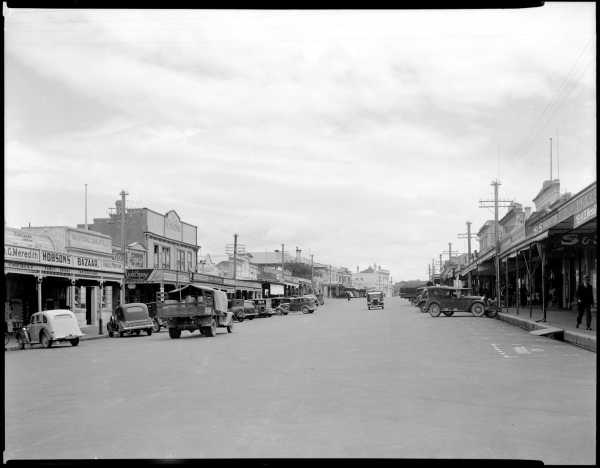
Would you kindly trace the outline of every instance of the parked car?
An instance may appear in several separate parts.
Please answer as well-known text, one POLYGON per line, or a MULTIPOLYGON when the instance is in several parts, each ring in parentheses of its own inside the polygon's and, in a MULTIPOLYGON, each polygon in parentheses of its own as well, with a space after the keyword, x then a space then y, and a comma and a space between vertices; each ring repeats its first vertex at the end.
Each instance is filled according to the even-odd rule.
POLYGON ((315 307, 319 307, 318 306, 323 304, 315 294, 307 294, 302 297, 305 297, 311 299, 314 301, 315 307))
POLYGON ((314 304, 313 300, 305 297, 294 297, 290 299, 288 310, 290 312, 315 313, 314 312, 316 308, 314 304))
POLYGON ((55 342, 68 342, 73 346, 78 346, 80 337, 84 335, 81 331, 76 318, 72 311, 65 309, 58 309, 39 312, 32 314, 29 324, 20 329, 17 335, 17 340, 21 349, 24 349, 26 345, 40 344, 45 348, 50 348, 55 342))
POLYGON ((384 309, 384 293, 381 291, 368 291, 367 294, 367 301, 368 309, 370 310, 374 308, 379 308, 384 309))
POLYGON ((228 302, 228 308, 230 312, 232 312, 233 316, 237 321, 242 322, 246 319, 252 320, 253 318, 258 316, 258 312, 253 301, 252 300, 236 299, 230 299, 228 302))
POLYGON ((451 316, 456 312, 470 312, 477 317, 484 315, 486 308, 483 296, 470 296, 470 290, 466 288, 457 288, 446 286, 427 287, 427 297, 423 309, 433 317, 437 317, 442 313, 447 316, 451 316))
POLYGON ((271 317, 273 314, 270 304, 271 301, 267 299, 255 299, 253 300, 256 312, 258 317, 271 317))
POLYGON ((283 315, 287 315, 289 312, 289 306, 291 299, 290 297, 274 297, 276 298, 271 298, 271 302, 272 308, 275 314, 283 315))
POLYGON ((151 335, 155 325, 154 321, 150 318, 147 306, 143 303, 128 303, 117 306, 113 312, 107 326, 109 336, 113 337, 117 332, 121 338, 126 334, 130 335, 134 334, 139 335, 143 330, 149 335, 151 335))

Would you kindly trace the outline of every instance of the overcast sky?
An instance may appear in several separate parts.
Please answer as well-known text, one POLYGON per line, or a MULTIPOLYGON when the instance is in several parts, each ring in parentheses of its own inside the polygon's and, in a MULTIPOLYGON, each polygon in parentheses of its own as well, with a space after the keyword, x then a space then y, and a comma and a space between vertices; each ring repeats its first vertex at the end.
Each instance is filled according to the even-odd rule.
POLYGON ((452 243, 455 250, 466 251, 466 241, 457 239, 471 220, 475 233, 494 210, 479 208, 478 200, 492 197, 491 180, 501 179, 500 196, 529 205, 550 173, 550 137, 557 139, 561 189, 575 193, 596 179, 595 84, 595 4, 547 3, 544 7, 524 10, 424 11, 199 11, 5 10, 5 223, 13 228, 31 225, 74 225, 84 222, 84 184, 88 183, 88 219, 106 216, 122 188, 129 192, 130 206, 151 208, 162 213, 174 208, 184 221, 197 225, 201 253, 222 254, 236 231, 248 251, 300 247, 317 261, 362 269, 375 262, 390 270, 394 280, 427 278, 427 265, 452 243))

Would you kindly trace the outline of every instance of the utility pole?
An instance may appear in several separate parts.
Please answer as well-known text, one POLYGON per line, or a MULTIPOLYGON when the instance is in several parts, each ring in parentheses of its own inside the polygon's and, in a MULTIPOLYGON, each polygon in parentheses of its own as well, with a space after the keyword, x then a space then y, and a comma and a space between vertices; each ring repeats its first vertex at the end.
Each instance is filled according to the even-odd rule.
MULTIPOLYGON (((471 264, 472 258, 471 239, 478 237, 471 234, 471 221, 466 221, 467 229, 467 233, 458 233, 458 238, 463 239, 467 239, 468 252, 467 253, 467 265, 471 264)), ((472 274, 470 270, 467 277, 467 285, 470 290, 472 287, 472 274)))
POLYGON ((236 232, 234 235, 234 250, 233 269, 234 291, 234 298, 237 298, 237 280, 236 282, 237 274, 237 243, 238 235, 236 232))
POLYGON ((87 184, 85 184, 85 222, 85 230, 88 230, 87 213, 87 184))
MULTIPOLYGON (((125 273, 127 263, 126 254, 126 233, 125 224, 126 202, 126 196, 129 194, 124 190, 120 191, 121 199, 121 249, 122 257, 124 272, 125 273)), ((121 297, 121 304, 125 304, 125 285, 123 282, 123 287, 121 290, 120 299, 121 297)))
POLYGON ((312 290, 311 293, 314 293, 314 269, 313 271, 314 265, 314 256, 315 255, 311 254, 311 286, 312 290))
POLYGON ((550 181, 552 181, 553 172, 552 163, 552 137, 550 137, 550 181))
MULTIPOLYGON (((282 242, 281 247, 282 247, 281 252, 281 259, 282 277, 282 281, 284 281, 284 245, 282 242)), ((285 288, 285 285, 284 286, 285 288)))
POLYGON ((501 183, 497 180, 495 180, 490 183, 494 188, 494 200, 480 200, 480 208, 487 208, 494 207, 494 226, 495 248, 495 267, 496 299, 498 308, 501 308, 500 279, 500 260, 499 256, 500 252, 499 222, 499 218, 498 214, 500 206, 509 208, 512 205, 513 201, 509 200, 498 200, 498 188, 501 183), (493 206, 489 204, 493 202, 493 206))
POLYGON ((432 278, 432 274, 431 265, 428 264, 428 276, 431 281, 432 278))
POLYGON ((331 292, 332 274, 332 265, 329 265, 329 278, 328 293, 328 297, 331 297, 331 292))

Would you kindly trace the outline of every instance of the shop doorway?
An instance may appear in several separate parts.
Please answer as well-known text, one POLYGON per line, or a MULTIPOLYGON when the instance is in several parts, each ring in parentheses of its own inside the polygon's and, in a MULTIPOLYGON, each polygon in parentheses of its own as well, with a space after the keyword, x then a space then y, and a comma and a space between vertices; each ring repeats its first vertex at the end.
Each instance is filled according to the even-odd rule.
POLYGON ((86 297, 85 301, 86 317, 86 324, 91 326, 92 322, 92 303, 93 287, 85 287, 86 297))

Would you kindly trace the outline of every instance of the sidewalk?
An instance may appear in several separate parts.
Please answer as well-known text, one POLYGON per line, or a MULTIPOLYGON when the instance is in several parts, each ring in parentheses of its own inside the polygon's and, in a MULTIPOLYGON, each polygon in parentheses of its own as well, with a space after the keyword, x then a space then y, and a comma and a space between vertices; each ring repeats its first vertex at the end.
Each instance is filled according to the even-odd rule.
POLYGON ((580 328, 576 328, 577 310, 546 309, 546 322, 542 322, 543 318, 543 314, 541 308, 537 307, 533 308, 530 315, 529 307, 519 308, 519 314, 515 308, 503 308, 501 313, 498 314, 498 318, 528 330, 540 330, 546 328, 555 328, 561 330, 554 335, 565 341, 592 351, 596 353, 597 325, 597 312, 592 310, 592 331, 585 331, 586 323, 584 318, 580 328))
MULTIPOLYGON (((87 325, 89 326, 80 327, 81 331, 85 334, 80 339, 80 341, 92 340, 94 339, 107 338, 108 336, 105 324, 103 327, 103 334, 98 334, 98 325, 87 325)), ((20 350, 19 346, 14 336, 12 336, 9 342, 5 347, 5 351, 11 351, 20 350)))

